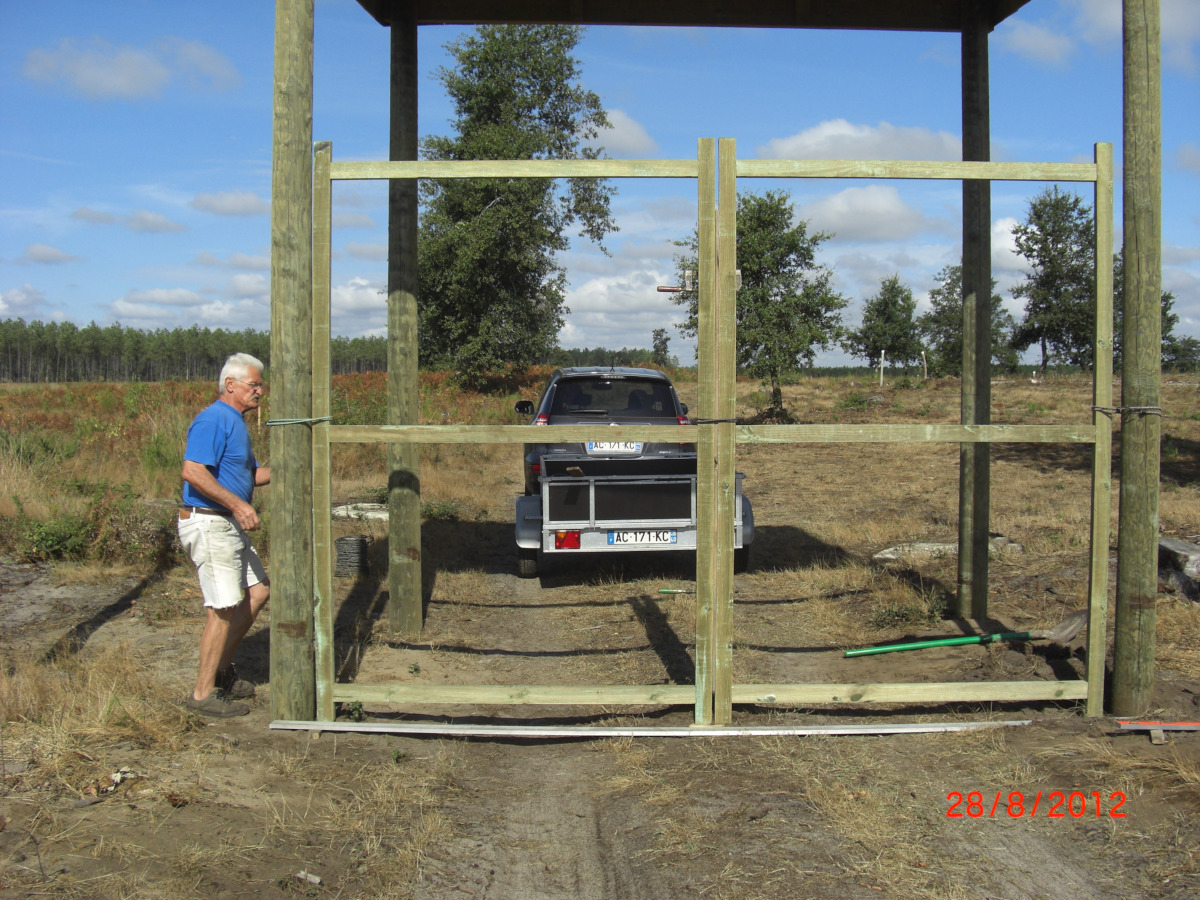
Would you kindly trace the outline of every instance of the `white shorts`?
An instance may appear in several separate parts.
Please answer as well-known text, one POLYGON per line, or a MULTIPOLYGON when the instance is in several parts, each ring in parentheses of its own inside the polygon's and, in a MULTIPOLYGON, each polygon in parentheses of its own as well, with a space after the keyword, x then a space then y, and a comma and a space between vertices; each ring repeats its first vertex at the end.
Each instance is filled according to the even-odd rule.
POLYGON ((236 606, 243 600, 245 589, 267 580, 266 572, 261 560, 245 532, 232 517, 194 513, 189 518, 178 520, 178 532, 182 546, 196 567, 205 606, 217 609, 228 609, 236 606))

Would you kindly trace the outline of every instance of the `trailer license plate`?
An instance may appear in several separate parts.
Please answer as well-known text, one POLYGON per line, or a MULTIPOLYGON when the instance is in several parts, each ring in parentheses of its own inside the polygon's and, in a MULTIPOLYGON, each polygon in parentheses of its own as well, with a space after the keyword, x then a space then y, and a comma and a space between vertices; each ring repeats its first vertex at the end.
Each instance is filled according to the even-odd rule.
POLYGON ((668 545, 677 543, 677 532, 673 530, 631 530, 627 531, 608 531, 608 544, 613 546, 628 545, 668 545))
POLYGON ((587 452, 590 454, 640 454, 642 451, 642 442, 587 442, 587 452))

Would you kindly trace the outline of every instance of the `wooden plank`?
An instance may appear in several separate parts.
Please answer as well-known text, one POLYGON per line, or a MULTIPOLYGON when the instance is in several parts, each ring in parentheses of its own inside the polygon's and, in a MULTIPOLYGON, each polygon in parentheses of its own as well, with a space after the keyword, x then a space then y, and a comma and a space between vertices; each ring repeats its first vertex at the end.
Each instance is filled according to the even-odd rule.
MULTIPOLYGON (((315 646, 316 716, 319 721, 332 721, 335 717, 332 689, 334 680, 333 593, 333 568, 334 546, 332 536, 331 493, 331 464, 328 422, 318 422, 312 428, 313 501, 313 546, 315 602, 314 619, 315 646)), ((328 173, 332 152, 330 142, 321 142, 315 146, 313 185, 313 326, 312 339, 313 385, 312 414, 314 418, 329 417, 331 406, 331 296, 331 184, 328 173)))
POLYGON ((868 442, 924 443, 933 442, 964 443, 985 442, 1002 443, 1092 443, 1095 438, 1094 425, 1031 425, 1027 426, 1005 425, 936 425, 902 424, 898 425, 774 425, 740 426, 736 429, 739 443, 813 443, 868 442))
MULTIPOLYGON (((389 182, 388 275, 388 420, 392 425, 415 425, 418 420, 418 316, 417 301, 418 181, 414 179, 394 179, 389 182)), ((420 631, 423 623, 419 457, 419 444, 388 444, 388 624, 393 632, 412 634, 420 631)), ((417 91, 419 76, 417 61, 417 26, 410 7, 391 26, 390 107, 390 156, 393 160, 414 161, 418 156, 417 91)))
MULTIPOLYGON (((271 414, 278 419, 308 419, 312 410, 312 154, 313 0, 280 0, 276 3, 273 108, 270 317, 271 355, 271 414)), ((312 441, 307 424, 272 427, 270 437, 272 480, 270 499, 272 588, 270 650, 271 718, 312 718, 315 714, 315 683, 313 622, 312 441)))
MULTIPOLYGON (((698 427, 696 599, 696 658, 695 721, 699 726, 713 723, 713 616, 714 594, 713 567, 715 516, 715 432, 712 426, 698 427)), ((715 139, 699 139, 698 150, 699 171, 698 184, 698 275, 699 305, 697 353, 698 367, 698 418, 716 418, 716 373, 714 304, 718 278, 716 217, 717 161, 715 139)))
POLYGON ((1124 235, 1123 364, 1122 389, 1122 425, 1116 613, 1112 705, 1116 715, 1140 715, 1149 707, 1153 687, 1156 628, 1161 414, 1146 411, 1161 407, 1161 180, 1162 156, 1160 16, 1159 0, 1123 3, 1124 129, 1123 221, 1124 235))
POLYGON ((1108 596, 1112 449, 1112 416, 1103 409, 1112 406, 1113 298, 1113 272, 1110 262, 1113 257, 1113 149, 1111 144, 1102 143, 1095 146, 1095 157, 1100 176, 1095 184, 1094 209, 1096 236, 1096 265, 1095 269, 1096 321, 1094 385, 1093 401, 1095 408, 1093 418, 1097 438, 1093 448, 1091 531, 1091 561, 1089 577, 1089 616, 1087 636, 1087 677, 1089 685, 1087 712, 1088 717, 1103 716, 1105 665, 1107 649, 1107 600, 1108 596))
POLYGON ((1096 164, 958 161, 854 160, 805 160, 741 159, 737 164, 738 177, 858 178, 887 179, 1024 181, 1090 182, 1097 180, 1096 164))
POLYGON ((838 736, 965 732, 993 728, 1027 726, 1032 720, 1016 720, 964 722, 910 722, 830 725, 718 726, 667 726, 605 725, 488 724, 482 723, 389 721, 318 723, 298 721, 272 721, 268 727, 273 730, 304 730, 318 732, 338 732, 432 736, 522 739, 593 739, 623 737, 658 738, 699 738, 803 736, 838 736))
POLYGON ((336 180, 492 178, 639 177, 668 178, 697 178, 697 160, 607 160, 544 160, 377 161, 353 161, 335 162, 331 169, 331 177, 336 180))
POLYGON ((1077 700, 1087 698, 1088 686, 1086 681, 1012 681, 1006 682, 892 683, 834 684, 743 684, 734 686, 733 702, 775 705, 814 705, 828 703, 897 703, 998 702, 1022 700, 1077 700))
POLYGON ((404 684, 373 685, 361 684, 339 684, 334 687, 334 699, 339 702, 410 704, 535 705, 642 705, 646 704, 689 705, 695 701, 695 687, 684 685, 438 685, 404 684))
MULTIPOLYGON (((735 426, 732 432, 737 443, 842 443, 847 442, 946 443, 988 442, 1001 443, 1094 443, 1095 427, 1090 424, 1062 425, 990 425, 986 426, 899 424, 895 425, 775 425, 735 426)), ((522 443, 545 438, 546 432, 540 426, 432 425, 402 426, 370 425, 347 425, 330 427, 330 440, 335 443, 385 443, 389 442, 440 443, 522 443)), ((591 439, 697 442, 706 426, 625 426, 573 425, 553 426, 555 440, 580 441, 591 439)))
POLYGON ((716 460, 713 533, 703 538, 713 540, 712 567, 713 591, 713 724, 728 725, 732 720, 731 689, 732 685, 734 496, 736 491, 734 459, 736 448, 731 421, 735 414, 736 390, 736 294, 737 244, 736 144, 735 139, 723 138, 718 141, 717 289, 714 307, 715 411, 719 423, 714 427, 714 449, 716 460))

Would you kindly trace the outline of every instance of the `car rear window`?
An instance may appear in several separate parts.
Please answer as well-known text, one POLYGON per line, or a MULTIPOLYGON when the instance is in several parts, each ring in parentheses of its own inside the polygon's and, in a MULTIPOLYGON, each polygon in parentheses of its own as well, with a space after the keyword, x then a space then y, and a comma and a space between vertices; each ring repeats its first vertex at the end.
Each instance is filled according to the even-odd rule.
POLYGON ((562 380, 556 386, 551 415, 606 415, 613 418, 630 417, 650 417, 675 418, 676 414, 674 402, 669 386, 665 382, 644 380, 594 377, 562 380))

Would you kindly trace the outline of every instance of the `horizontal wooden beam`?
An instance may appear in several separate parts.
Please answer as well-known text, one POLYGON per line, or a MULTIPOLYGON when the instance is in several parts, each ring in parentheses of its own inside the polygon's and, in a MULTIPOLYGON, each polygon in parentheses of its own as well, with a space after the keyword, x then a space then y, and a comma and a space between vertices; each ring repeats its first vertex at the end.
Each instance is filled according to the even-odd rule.
POLYGON ((329 176, 334 180, 494 178, 639 177, 676 178, 697 178, 698 164, 696 160, 633 160, 599 159, 551 160, 532 160, 383 161, 346 161, 332 163, 329 176))
POLYGON ((542 739, 555 738, 671 737, 677 738, 767 736, 869 735, 962 732, 993 728, 1027 726, 1032 719, 1000 721, 845 724, 841 725, 705 726, 612 725, 608 726, 594 725, 496 724, 444 722, 375 721, 369 722, 335 721, 319 722, 276 720, 269 724, 271 730, 293 730, 498 738, 542 739))
POLYGON ((334 701, 341 702, 408 704, 537 705, 690 705, 695 703, 695 686, 661 685, 605 685, 583 686, 559 685, 427 685, 411 684, 383 685, 335 684, 333 688, 334 701))
POLYGON ((812 160, 739 159, 736 165, 737 177, 867 178, 889 179, 1096 182, 1098 170, 1094 163, 1042 163, 958 161, 812 160))
POLYGON ((839 684, 750 684, 734 685, 733 703, 810 706, 825 703, 911 703, 976 702, 995 702, 1037 700, 1080 700, 1088 697, 1088 683, 1081 681, 1041 681, 839 684))
MULTIPOLYGON (((1081 423, 1077 425, 782 425, 737 426, 734 430, 737 443, 845 443, 849 442, 898 443, 1095 443, 1096 426, 1081 423)), ((342 425, 329 427, 329 441, 336 443, 529 443, 544 442, 552 436, 555 441, 584 441, 589 440, 693 443, 699 440, 701 426, 597 425, 545 426, 523 425, 424 425, 402 426, 376 425, 342 425)))

